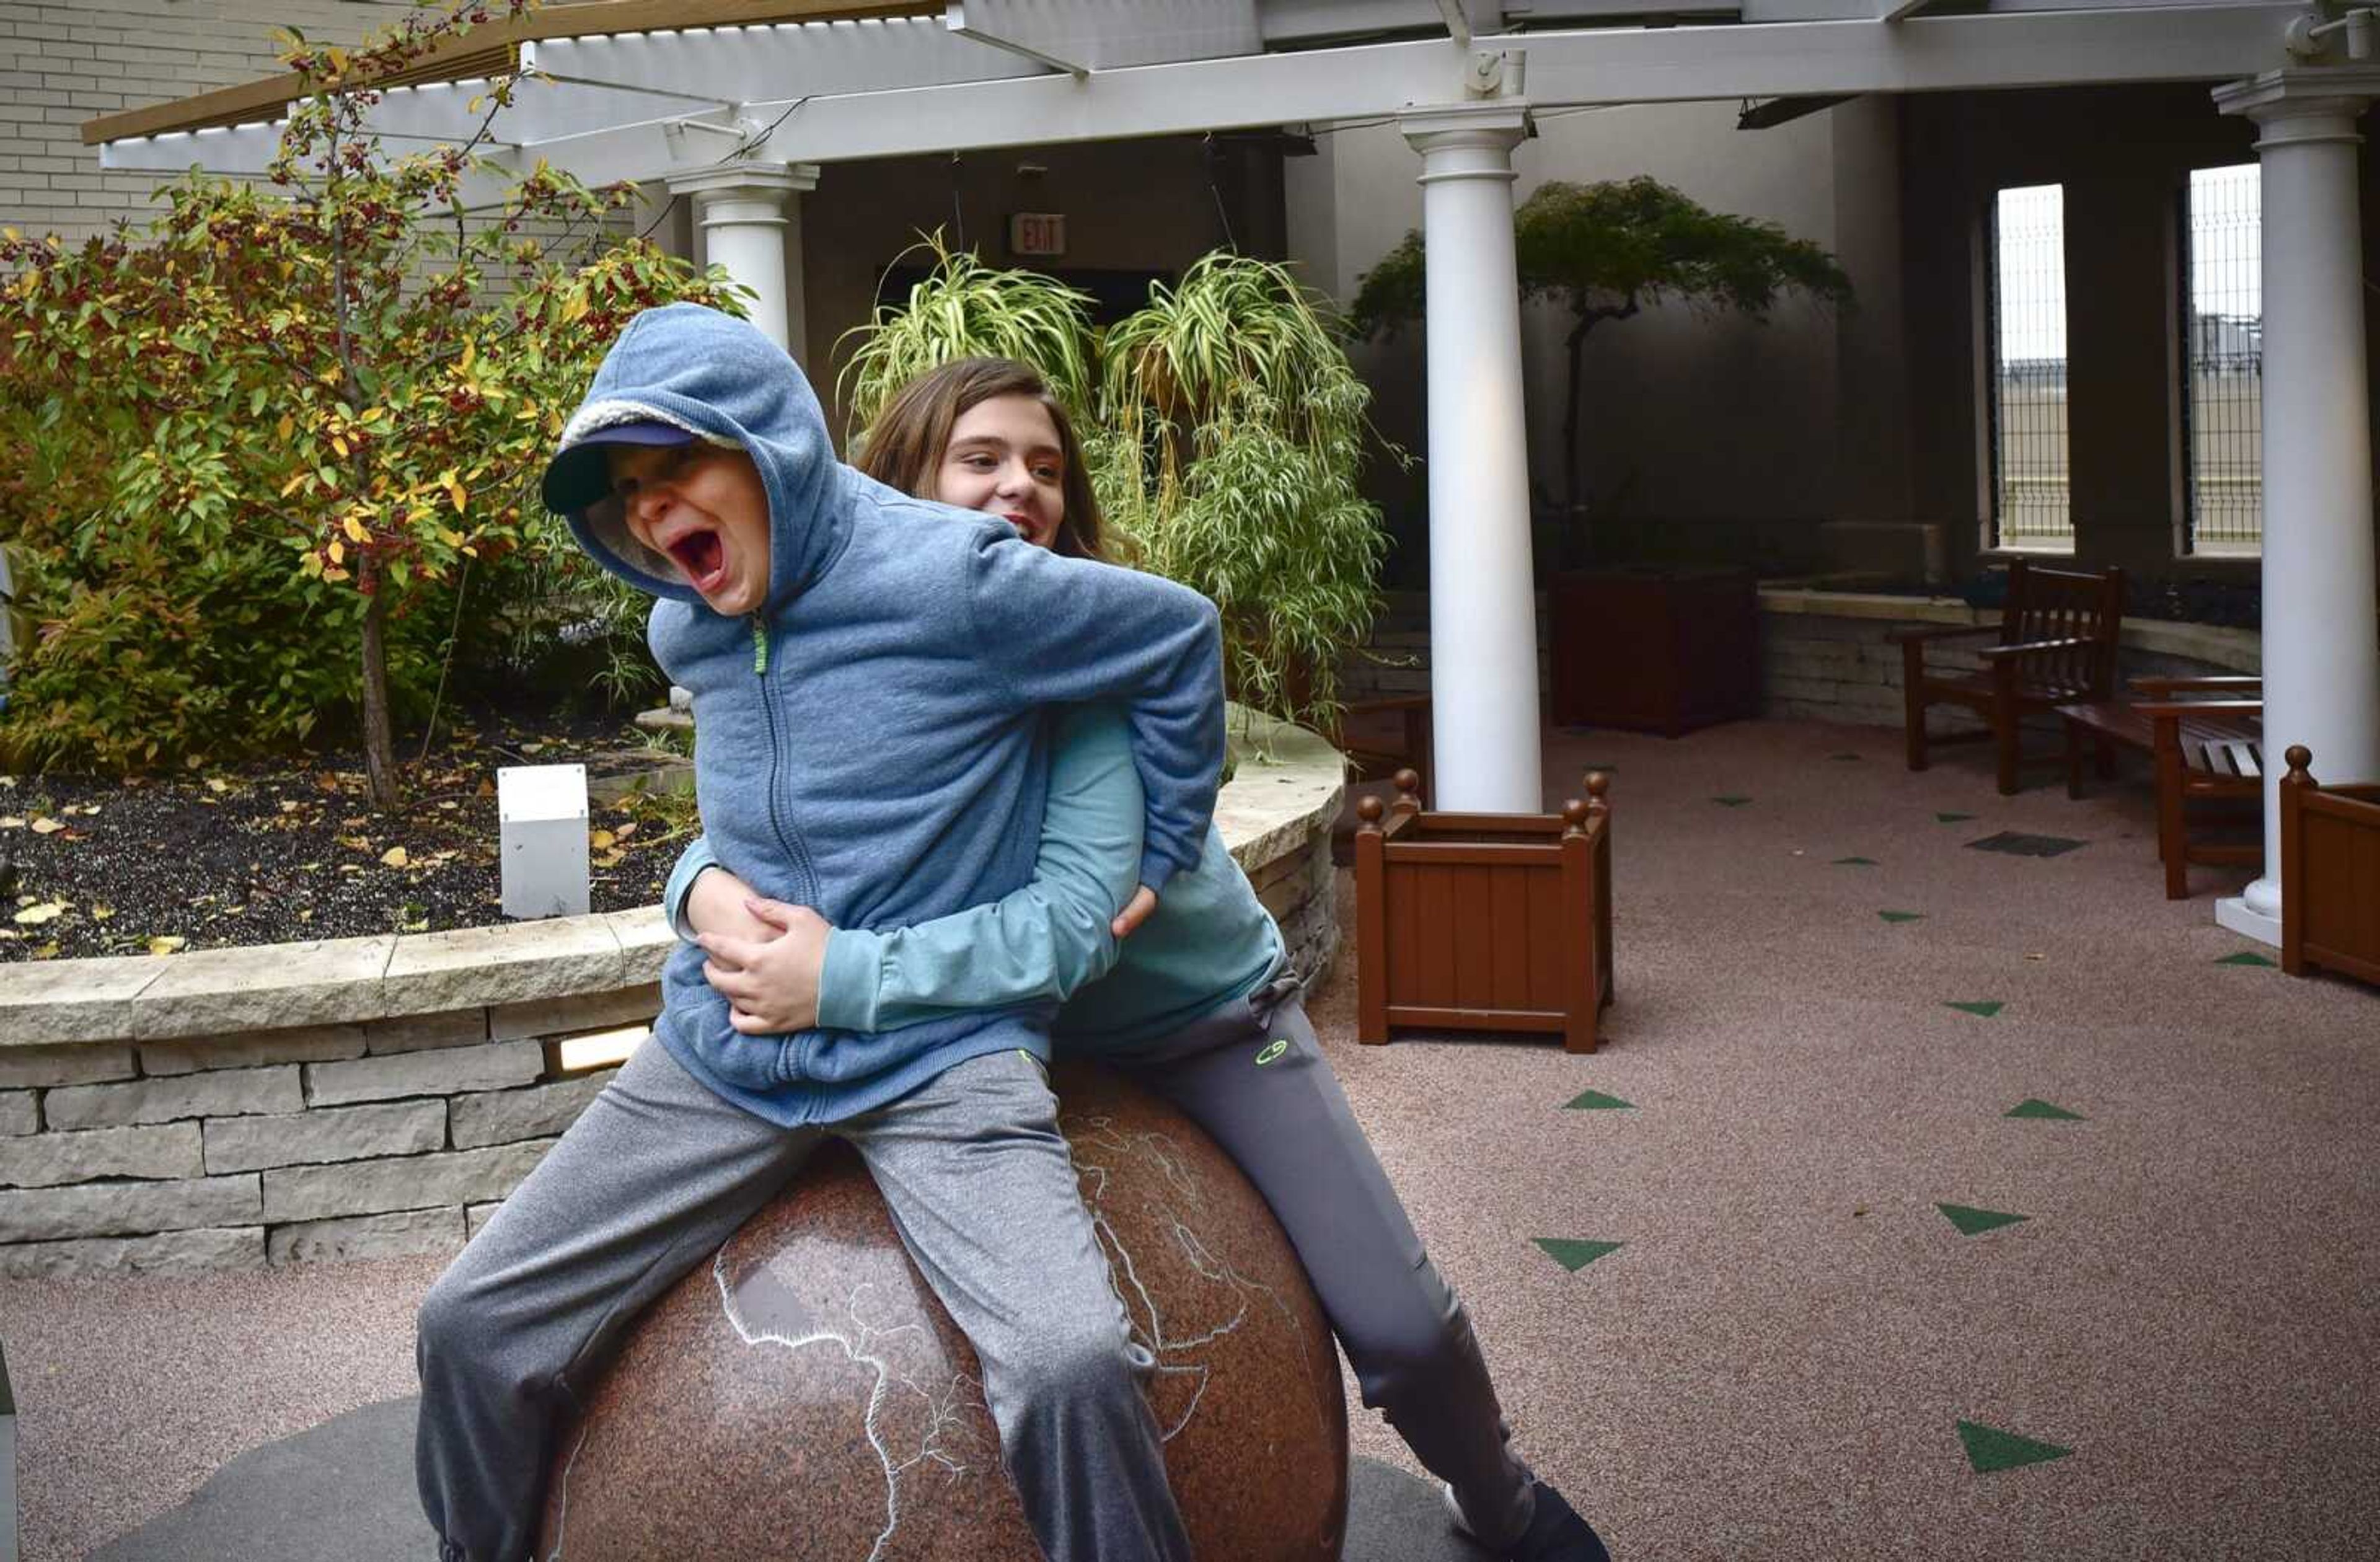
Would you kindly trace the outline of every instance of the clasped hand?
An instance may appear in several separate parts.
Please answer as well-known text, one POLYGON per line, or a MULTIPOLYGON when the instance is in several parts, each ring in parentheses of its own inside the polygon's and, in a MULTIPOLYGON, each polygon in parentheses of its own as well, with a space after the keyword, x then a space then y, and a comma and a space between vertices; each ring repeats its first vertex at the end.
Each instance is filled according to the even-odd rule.
MULTIPOLYGON (((696 939, 707 957, 703 970, 706 981, 729 1002, 731 1027, 744 1034, 780 1034, 815 1027, 825 952, 832 925, 812 909, 745 894, 740 902, 745 920, 738 932, 701 931, 696 939)), ((1156 909, 1157 895, 1143 885, 1111 922, 1111 932, 1119 940, 1128 936, 1156 909)), ((716 901, 701 909, 715 917, 725 908, 716 901)), ((698 894, 726 886, 698 883, 698 894)))

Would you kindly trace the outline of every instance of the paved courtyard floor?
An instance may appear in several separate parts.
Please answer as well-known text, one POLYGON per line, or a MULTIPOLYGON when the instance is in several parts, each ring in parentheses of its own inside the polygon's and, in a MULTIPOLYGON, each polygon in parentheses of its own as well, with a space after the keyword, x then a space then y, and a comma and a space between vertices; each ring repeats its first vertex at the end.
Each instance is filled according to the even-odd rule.
MULTIPOLYGON (((2244 878, 2199 870, 2195 899, 2162 898, 2146 790, 2136 781, 2076 803, 2051 779, 2001 799, 1975 750, 1908 775, 1895 731, 1763 721, 1677 739, 1563 731, 1548 738, 1548 797, 1570 793, 1588 763, 1613 769, 1620 993, 1600 1053, 1573 1057, 1545 1043, 1407 1036, 1382 1049, 1353 1042, 1353 945, 1313 1006, 1328 1048, 1439 1265, 1468 1300, 1524 1452, 1632 1558, 2248 1558, 2362 1562, 2380 1547, 2380 993, 2333 980, 2291 981, 2212 921, 2212 897, 2244 878)), ((188 1279, 0 1283, 0 1330, 17 1390, 26 1559, 408 1556, 411 1312, 440 1263, 424 1260, 188 1279)), ((1395 1436, 1351 1401, 1358 1469, 1349 1557, 1365 1562, 1458 1556, 1395 1436)))

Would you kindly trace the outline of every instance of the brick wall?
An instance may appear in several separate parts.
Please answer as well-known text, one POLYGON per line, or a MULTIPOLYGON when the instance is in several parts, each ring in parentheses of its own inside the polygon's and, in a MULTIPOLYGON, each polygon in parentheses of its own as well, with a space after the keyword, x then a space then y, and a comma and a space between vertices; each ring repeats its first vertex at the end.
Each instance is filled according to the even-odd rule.
POLYGON ((295 25, 311 38, 348 44, 395 23, 411 6, 404 0, 0 0, 0 225, 76 240, 103 232, 118 217, 141 220, 151 214, 150 192, 164 179, 160 174, 101 172, 97 149, 80 142, 80 126, 91 118, 257 79, 280 70, 273 29, 295 25))

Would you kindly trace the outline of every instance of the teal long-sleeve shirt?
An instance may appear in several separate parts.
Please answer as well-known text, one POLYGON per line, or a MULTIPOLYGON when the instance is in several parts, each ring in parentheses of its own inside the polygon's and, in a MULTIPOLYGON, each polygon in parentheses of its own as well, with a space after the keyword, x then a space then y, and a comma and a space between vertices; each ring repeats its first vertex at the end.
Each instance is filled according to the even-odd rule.
MULTIPOLYGON (((1152 916, 1126 940, 1114 940, 1109 923, 1138 885, 1145 801, 1123 714, 1111 705, 1069 708, 1055 719, 1046 806, 1031 882, 997 901, 905 927, 837 928, 830 935, 820 981, 819 1025, 873 1032, 965 1011, 1053 998, 1062 1001, 1052 1037, 1062 1050, 1123 1052, 1160 1038, 1220 1005, 1248 994, 1269 976, 1283 956, 1281 933, 1211 824, 1196 864, 1170 880, 1152 916)), ((695 877, 716 860, 700 836, 684 851, 665 892, 664 909, 682 937, 693 936, 683 909, 695 877)))

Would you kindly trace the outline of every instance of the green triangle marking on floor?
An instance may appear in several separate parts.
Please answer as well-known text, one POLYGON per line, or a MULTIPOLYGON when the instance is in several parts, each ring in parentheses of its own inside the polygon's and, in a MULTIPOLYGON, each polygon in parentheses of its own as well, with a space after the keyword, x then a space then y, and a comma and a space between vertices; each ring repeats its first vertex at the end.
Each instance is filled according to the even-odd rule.
POLYGON ((2028 1220, 2028 1216, 2009 1213, 1989 1211, 1967 1206, 1937 1202, 1935 1207, 1964 1236, 1972 1236, 2028 1220))
POLYGON ((1996 1016, 2006 1007, 2002 1001, 1947 1001, 1945 1006, 1969 1014, 1984 1018, 1991 1018, 1996 1016))
POLYGON ((1584 1110, 1633 1109, 1633 1104, 1607 1093, 1590 1090, 1565 1104, 1565 1109, 1584 1110))
POLYGON ((1924 919, 1925 914, 1903 910, 1879 910, 1877 914, 1880 919, 1889 923, 1903 923, 1924 919))
POLYGON ((1973 1422, 1960 1420, 1956 1427, 1973 1470, 1977 1475, 2052 1460, 2071 1455, 2072 1448, 2044 1443, 1973 1422))
POLYGON ((2273 968, 2277 963, 2264 956, 2252 952, 2243 951, 2217 958, 2213 963, 2230 966, 2273 968))
POLYGON ((1752 797, 1740 795, 1722 795, 1713 797, 1710 800, 1719 805, 1732 808, 1743 806, 1753 800, 1752 797))
POLYGON ((1935 816, 1938 823, 1947 824, 1971 821, 1976 817, 1974 814, 1961 812, 1937 812, 1935 816))
POLYGON ((1878 865, 1876 860, 1861 856, 1851 856, 1834 860, 1831 865, 1840 865, 1870 866, 1878 865))
POLYGON ((1553 1238, 1536 1238, 1534 1241, 1566 1270, 1572 1273, 1623 1246, 1621 1242, 1553 1238))
POLYGON ((2029 1098, 2003 1115, 2011 1118, 2052 1120, 2084 1120, 2083 1115, 2062 1108, 2036 1098, 2029 1098))

